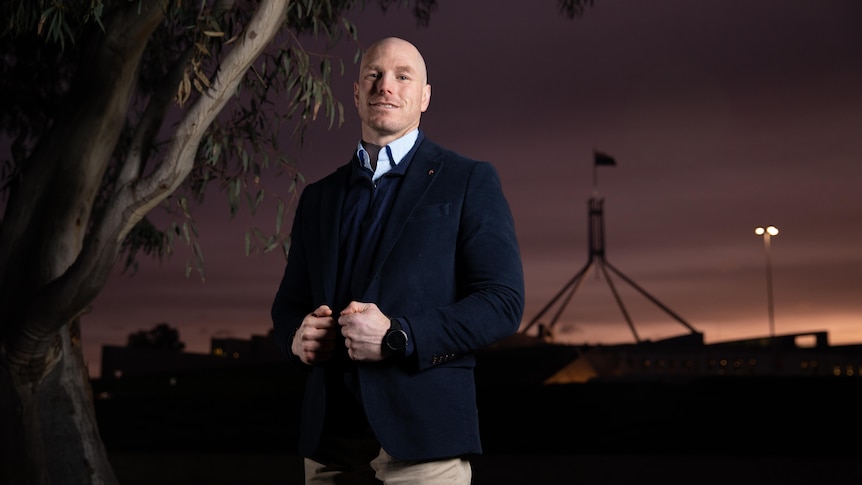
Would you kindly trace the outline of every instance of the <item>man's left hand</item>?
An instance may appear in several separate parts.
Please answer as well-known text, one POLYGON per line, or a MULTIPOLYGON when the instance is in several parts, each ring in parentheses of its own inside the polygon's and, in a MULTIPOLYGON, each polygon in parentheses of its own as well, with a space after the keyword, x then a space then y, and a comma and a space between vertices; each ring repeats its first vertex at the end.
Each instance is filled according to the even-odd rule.
POLYGON ((382 342, 387 331, 390 327, 390 319, 382 313, 376 304, 353 301, 339 314, 338 322, 341 327, 341 332, 344 337, 349 357, 355 361, 379 361, 384 359, 382 342))

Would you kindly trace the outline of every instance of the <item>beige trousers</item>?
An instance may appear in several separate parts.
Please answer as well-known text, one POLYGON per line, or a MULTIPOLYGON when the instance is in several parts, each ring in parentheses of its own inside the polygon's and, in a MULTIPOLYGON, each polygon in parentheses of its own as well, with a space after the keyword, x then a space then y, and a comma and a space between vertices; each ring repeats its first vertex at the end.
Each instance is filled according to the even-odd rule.
POLYGON ((379 484, 392 485, 470 485, 472 480, 472 470, 469 460, 462 458, 457 458, 432 461, 408 461, 396 459, 380 448, 378 456, 369 462, 355 463, 345 466, 323 464, 308 458, 304 460, 306 485, 332 485, 336 484, 363 485, 379 484))

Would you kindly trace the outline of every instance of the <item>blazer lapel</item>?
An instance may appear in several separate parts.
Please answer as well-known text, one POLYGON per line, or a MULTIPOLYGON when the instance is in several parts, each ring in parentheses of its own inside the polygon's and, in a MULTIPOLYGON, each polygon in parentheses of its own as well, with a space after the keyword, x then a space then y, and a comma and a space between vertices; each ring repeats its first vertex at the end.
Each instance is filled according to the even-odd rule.
POLYGON ((338 259, 341 217, 345 193, 344 188, 347 184, 350 171, 350 164, 338 168, 331 182, 323 186, 320 203, 320 249, 322 257, 322 265, 324 288, 324 294, 327 302, 333 302, 336 295, 336 281, 338 281, 338 259))
POLYGON ((388 257, 404 227, 408 218, 433 182, 443 163, 432 143, 424 139, 416 152, 405 174, 398 194, 390 210, 389 218, 383 230, 374 262, 372 266, 378 272, 383 263, 388 257))

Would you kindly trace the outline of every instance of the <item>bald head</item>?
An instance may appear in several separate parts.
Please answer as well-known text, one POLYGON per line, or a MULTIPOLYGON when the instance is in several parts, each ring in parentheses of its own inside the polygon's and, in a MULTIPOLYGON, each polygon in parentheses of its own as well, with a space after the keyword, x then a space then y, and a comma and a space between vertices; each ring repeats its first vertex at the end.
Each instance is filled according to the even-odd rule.
POLYGON ((418 128, 421 116, 430 103, 431 87, 427 82, 427 73, 424 59, 416 47, 411 43, 399 38, 389 37, 377 41, 368 48, 361 61, 358 80, 354 85, 354 99, 362 125, 362 140, 381 147, 418 128))
POLYGON ((409 65, 405 64, 406 67, 411 67, 419 71, 420 76, 418 78, 424 83, 428 83, 427 67, 424 59, 416 46, 406 40, 396 37, 387 37, 374 42, 366 51, 362 58, 360 66, 360 77, 364 68, 376 59, 389 53, 395 53, 411 61, 409 65))

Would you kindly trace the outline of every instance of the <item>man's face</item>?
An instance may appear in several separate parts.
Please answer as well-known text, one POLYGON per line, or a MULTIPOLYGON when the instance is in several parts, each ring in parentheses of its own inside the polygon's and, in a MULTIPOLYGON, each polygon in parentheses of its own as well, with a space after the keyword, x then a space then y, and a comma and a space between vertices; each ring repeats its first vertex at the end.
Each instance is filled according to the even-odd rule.
POLYGON ((362 140, 382 146, 400 137, 419 126, 421 114, 429 106, 431 90, 426 81, 427 77, 425 63, 417 49, 411 43, 398 39, 385 39, 372 46, 362 59, 358 81, 354 85, 354 99, 362 125, 362 140))

